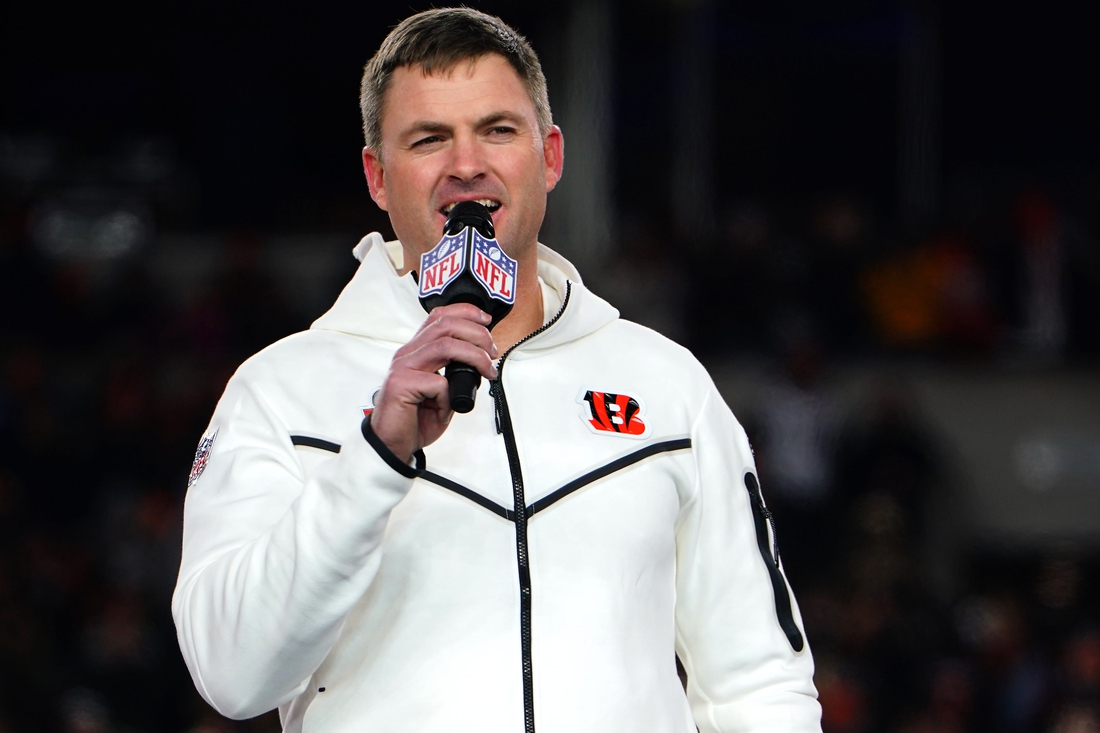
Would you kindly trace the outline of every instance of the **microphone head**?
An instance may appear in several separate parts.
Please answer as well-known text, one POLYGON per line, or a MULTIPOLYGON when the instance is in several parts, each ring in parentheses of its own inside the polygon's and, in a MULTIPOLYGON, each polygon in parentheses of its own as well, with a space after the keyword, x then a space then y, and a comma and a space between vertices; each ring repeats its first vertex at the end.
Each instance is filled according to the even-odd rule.
POLYGON ((453 235, 465 228, 471 226, 478 230, 484 237, 491 239, 495 238, 495 232, 490 211, 487 207, 475 201, 464 201, 456 204, 449 213, 444 228, 444 234, 453 235))
POLYGON ((474 201, 464 201, 455 205, 449 213, 440 242, 431 250, 422 254, 418 278, 419 300, 427 312, 438 306, 461 302, 472 303, 491 316, 490 330, 509 313, 515 301, 516 291, 517 262, 508 256, 495 240, 491 214, 487 207, 474 201))

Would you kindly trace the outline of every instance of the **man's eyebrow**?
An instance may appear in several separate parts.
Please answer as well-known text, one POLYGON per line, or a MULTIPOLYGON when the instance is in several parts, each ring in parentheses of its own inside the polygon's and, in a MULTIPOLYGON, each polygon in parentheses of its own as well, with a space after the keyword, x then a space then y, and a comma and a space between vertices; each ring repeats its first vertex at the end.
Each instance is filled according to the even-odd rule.
POLYGON ((414 123, 405 129, 402 134, 403 137, 421 133, 434 133, 447 132, 451 131, 452 126, 438 121, 422 120, 414 123))
POLYGON ((522 115, 513 112, 503 111, 497 111, 484 116, 475 123, 475 128, 480 128, 488 126, 504 121, 510 122, 518 125, 522 125, 526 122, 522 115))
MULTIPOLYGON (((453 126, 440 121, 426 120, 420 120, 407 127, 402 133, 402 137, 407 137, 418 134, 430 133, 445 133, 453 131, 453 126)), ((513 112, 503 111, 497 111, 488 114, 477 120, 474 125, 476 129, 493 125, 500 122, 509 122, 521 126, 526 124, 525 118, 521 115, 513 112)))

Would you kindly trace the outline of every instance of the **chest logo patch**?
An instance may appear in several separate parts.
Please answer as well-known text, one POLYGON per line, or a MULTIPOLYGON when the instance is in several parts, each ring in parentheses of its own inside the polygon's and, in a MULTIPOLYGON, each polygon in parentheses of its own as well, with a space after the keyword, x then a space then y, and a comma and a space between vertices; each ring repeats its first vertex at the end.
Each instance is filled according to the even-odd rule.
POLYGON ((196 451, 192 467, 187 482, 188 489, 197 481, 204 471, 208 461, 210 452, 218 433, 218 428, 202 437, 196 451))
POLYGON ((577 398, 582 407, 581 418, 595 434, 609 434, 638 439, 647 437, 651 431, 644 419, 645 407, 643 401, 629 395, 592 390, 583 390, 577 398))

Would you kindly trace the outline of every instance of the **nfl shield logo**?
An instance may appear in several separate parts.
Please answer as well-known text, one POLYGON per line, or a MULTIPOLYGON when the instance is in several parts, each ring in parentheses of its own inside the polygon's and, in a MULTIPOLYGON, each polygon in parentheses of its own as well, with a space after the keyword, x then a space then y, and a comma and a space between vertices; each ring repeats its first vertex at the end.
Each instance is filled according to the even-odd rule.
POLYGON ((485 239, 474 229, 473 234, 473 274, 493 298, 514 305, 515 295, 515 279, 517 267, 516 261, 507 256, 499 246, 495 239, 485 239))
POLYGON ((419 297, 422 298, 442 292, 448 284, 460 275, 465 264, 465 240, 467 231, 463 231, 455 235, 443 237, 436 247, 421 256, 419 282, 419 297))
POLYGON ((210 451, 218 433, 218 429, 215 429, 212 433, 208 433, 202 437, 195 454, 194 462, 189 475, 187 486, 189 488, 196 482, 203 472, 208 462, 210 451))

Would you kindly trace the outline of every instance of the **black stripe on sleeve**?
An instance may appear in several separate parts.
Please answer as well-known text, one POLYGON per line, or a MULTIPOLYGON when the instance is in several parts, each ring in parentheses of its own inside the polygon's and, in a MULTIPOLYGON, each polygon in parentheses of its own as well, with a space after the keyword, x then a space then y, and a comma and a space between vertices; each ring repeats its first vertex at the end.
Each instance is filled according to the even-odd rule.
POLYGON ((690 437, 653 443, 602 466, 572 481, 555 491, 530 505, 527 510, 528 517, 544 509, 573 492, 589 484, 654 455, 667 452, 689 449, 692 445, 690 437))
POLYGON ((290 438, 293 445, 300 446, 310 447, 338 454, 341 450, 341 445, 333 442, 314 437, 302 435, 291 435, 290 438))
POLYGON ((773 554, 771 544, 768 537, 768 524, 771 513, 765 508, 757 478, 752 472, 745 472, 744 481, 749 495, 757 540, 758 548, 767 568, 772 586, 778 622, 795 652, 801 652, 804 646, 803 636, 794 619, 786 581, 778 566, 777 558, 773 554))

